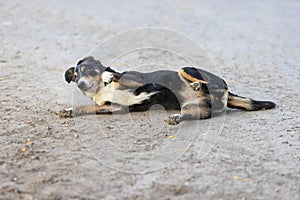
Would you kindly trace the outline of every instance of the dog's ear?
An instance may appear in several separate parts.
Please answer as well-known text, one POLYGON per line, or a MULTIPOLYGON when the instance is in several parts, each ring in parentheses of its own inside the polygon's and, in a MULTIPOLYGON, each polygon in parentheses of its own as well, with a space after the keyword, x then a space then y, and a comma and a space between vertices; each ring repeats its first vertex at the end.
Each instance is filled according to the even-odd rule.
POLYGON ((65 74, 65 78, 66 82, 70 83, 72 80, 74 82, 76 77, 75 76, 75 69, 76 68, 72 67, 70 68, 67 70, 66 70, 65 74))

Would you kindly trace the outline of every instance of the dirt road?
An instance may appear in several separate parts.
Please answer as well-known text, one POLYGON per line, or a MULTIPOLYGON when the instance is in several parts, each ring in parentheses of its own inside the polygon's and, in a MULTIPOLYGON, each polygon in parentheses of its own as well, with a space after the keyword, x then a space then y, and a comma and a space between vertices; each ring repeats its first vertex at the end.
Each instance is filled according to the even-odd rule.
MULTIPOLYGON (((262 2, 244 1, 209 1, 205 2, 187 1, 94 1, 4 1, 0 0, 0 86, 1 90, 0 123, 0 199, 300 199, 300 114, 299 110, 300 50, 300 34, 299 23, 300 3, 296 1, 266 1, 262 2), (140 27, 158 27, 175 30, 185 34, 205 49, 215 64, 213 68, 205 64, 200 66, 223 77, 234 93, 259 99, 272 100, 279 106, 272 110, 256 112, 247 112, 228 110, 226 114, 213 120, 206 120, 199 122, 185 122, 180 126, 170 127, 161 122, 169 114, 161 109, 127 115, 82 116, 71 119, 59 119, 55 113, 74 104, 91 103, 88 99, 82 96, 74 86, 65 83, 63 74, 67 67, 72 66, 104 40, 121 32, 140 27)), ((120 59, 115 62, 119 70, 127 70, 132 64, 151 59, 169 64, 174 61, 171 54, 145 51, 129 55, 130 63, 120 59)), ((96 55, 110 55, 99 59, 106 64, 118 55, 109 54, 121 46, 118 40, 114 45, 109 45, 96 55)), ((196 63, 202 63, 196 50, 191 58, 196 63)), ((155 36, 154 41, 168 41, 169 37, 163 34, 159 40, 155 36)), ((175 70, 186 62, 179 63, 168 67, 175 70)), ((186 47, 178 39, 179 51, 186 47)), ((132 39, 126 42, 131 45, 137 42, 132 39)), ((160 67, 149 65, 150 71, 160 67)))

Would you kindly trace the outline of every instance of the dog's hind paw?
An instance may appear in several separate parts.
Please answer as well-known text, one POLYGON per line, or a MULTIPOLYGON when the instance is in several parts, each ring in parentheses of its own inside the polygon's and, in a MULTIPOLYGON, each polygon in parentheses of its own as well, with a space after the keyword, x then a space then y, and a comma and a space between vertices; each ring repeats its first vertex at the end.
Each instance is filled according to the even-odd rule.
POLYGON ((180 114, 175 114, 170 116, 169 117, 169 118, 165 120, 166 123, 170 125, 176 125, 180 123, 182 118, 182 115, 180 114))
POLYGON ((198 91, 201 90, 202 84, 199 82, 194 82, 190 84, 192 88, 194 91, 198 91))
POLYGON ((73 118, 74 111, 73 108, 69 108, 62 110, 57 113, 57 115, 61 118, 73 118))

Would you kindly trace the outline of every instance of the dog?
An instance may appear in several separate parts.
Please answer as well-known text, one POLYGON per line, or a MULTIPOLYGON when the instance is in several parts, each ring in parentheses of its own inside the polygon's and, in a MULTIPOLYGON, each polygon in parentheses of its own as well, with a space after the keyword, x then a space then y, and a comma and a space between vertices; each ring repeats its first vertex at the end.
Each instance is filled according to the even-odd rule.
POLYGON ((62 110, 58 113, 60 117, 64 118, 73 117, 75 112, 78 115, 95 113, 99 114, 132 112, 148 110, 152 106, 158 104, 162 106, 167 110, 180 110, 180 113, 172 115, 164 121, 172 126, 186 120, 206 119, 224 112, 227 107, 249 111, 252 111, 275 108, 276 104, 270 101, 259 101, 249 98, 242 97, 229 92, 226 82, 221 78, 209 72, 192 67, 185 67, 179 70, 179 72, 168 70, 161 70, 148 73, 143 73, 135 71, 117 72, 109 67, 103 66, 100 61, 96 60, 92 56, 88 56, 78 62, 76 67, 72 67, 66 70, 65 75, 65 79, 68 83, 75 82, 82 93, 91 99, 95 104, 95 106, 79 106, 75 108, 62 110))

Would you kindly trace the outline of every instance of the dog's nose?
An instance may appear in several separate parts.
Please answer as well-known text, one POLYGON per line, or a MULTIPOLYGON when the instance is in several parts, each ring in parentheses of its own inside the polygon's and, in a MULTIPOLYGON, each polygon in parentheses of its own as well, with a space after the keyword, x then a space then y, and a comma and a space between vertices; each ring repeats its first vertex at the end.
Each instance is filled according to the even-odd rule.
POLYGON ((78 88, 81 89, 85 89, 87 86, 85 82, 84 81, 80 81, 78 84, 78 88))

